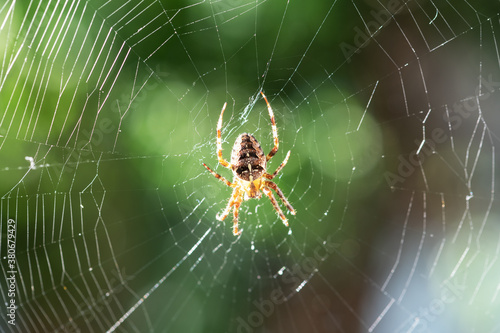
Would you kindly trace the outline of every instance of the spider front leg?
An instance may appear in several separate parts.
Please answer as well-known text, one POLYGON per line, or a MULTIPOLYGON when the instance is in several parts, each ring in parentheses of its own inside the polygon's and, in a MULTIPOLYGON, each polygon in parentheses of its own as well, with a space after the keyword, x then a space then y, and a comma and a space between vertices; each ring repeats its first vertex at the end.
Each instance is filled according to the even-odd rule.
POLYGON ((274 196, 271 191, 267 188, 264 187, 262 190, 269 198, 274 208, 278 213, 283 222, 284 225, 288 227, 289 225, 287 219, 278 204, 274 196))
POLYGON ((233 235, 235 235, 236 236, 241 234, 241 230, 238 230, 238 219, 239 209, 242 199, 241 195, 236 201, 234 205, 233 216, 233 235))
POLYGON ((230 212, 232 207, 235 203, 239 195, 239 190, 238 188, 234 188, 232 195, 226 206, 226 207, 222 213, 216 215, 217 220, 222 221, 228 216, 230 212))
POLYGON ((264 185, 269 188, 273 189, 277 194, 283 202, 292 215, 295 215, 296 213, 295 209, 294 209, 288 201, 279 187, 274 183, 270 181, 264 181, 264 185))
POLYGON ((221 214, 217 214, 216 218, 220 221, 222 221, 228 216, 230 212, 234 205, 234 209, 233 213, 234 215, 233 222, 233 233, 234 235, 238 235, 242 232, 238 230, 238 214, 240 205, 242 201, 242 195, 238 187, 235 187, 232 194, 231 198, 223 212, 221 214))

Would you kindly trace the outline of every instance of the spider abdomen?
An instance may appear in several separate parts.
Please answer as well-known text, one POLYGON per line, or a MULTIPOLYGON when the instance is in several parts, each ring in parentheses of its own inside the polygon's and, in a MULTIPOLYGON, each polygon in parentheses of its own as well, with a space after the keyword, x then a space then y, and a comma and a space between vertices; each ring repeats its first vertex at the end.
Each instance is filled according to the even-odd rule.
POLYGON ((266 157, 260 145, 254 136, 247 133, 242 133, 236 140, 233 146, 231 157, 231 167, 235 175, 236 176, 246 181, 253 181, 261 177, 266 170, 266 157))

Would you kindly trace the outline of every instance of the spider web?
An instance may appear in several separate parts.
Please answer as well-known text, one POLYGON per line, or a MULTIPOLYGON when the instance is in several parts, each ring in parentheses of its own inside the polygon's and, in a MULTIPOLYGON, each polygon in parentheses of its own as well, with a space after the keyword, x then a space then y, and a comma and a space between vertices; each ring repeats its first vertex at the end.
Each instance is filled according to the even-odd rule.
POLYGON ((6 1, 0 4, 0 196, 2 331, 19 332, 500 332, 500 263, 500 233, 496 175, 500 101, 499 2, 338 0, 304 2, 230 0, 189 2, 143 1, 107 1, 6 1), (272 132, 261 90, 265 92, 275 113, 281 147, 267 167, 272 173, 291 150, 290 160, 275 181, 298 212, 288 216, 290 228, 284 226, 267 198, 244 201, 240 209, 241 236, 233 237, 231 217, 220 223, 215 217, 226 205, 232 191, 206 171, 203 162, 231 181, 231 172, 217 164, 215 127, 223 104, 228 102, 222 132, 224 155, 227 160, 234 140, 243 132, 253 133, 267 153, 272 147, 272 132))

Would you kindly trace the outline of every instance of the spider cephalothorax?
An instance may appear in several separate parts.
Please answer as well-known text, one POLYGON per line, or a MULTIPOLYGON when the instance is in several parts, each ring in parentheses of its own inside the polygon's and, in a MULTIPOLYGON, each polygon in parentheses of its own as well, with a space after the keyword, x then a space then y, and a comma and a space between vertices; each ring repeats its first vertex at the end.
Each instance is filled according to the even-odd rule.
POLYGON ((295 211, 276 184, 265 179, 273 179, 286 164, 290 155, 290 150, 286 155, 285 159, 273 174, 267 174, 266 169, 267 162, 275 155, 278 150, 279 144, 276 125, 272 109, 265 95, 261 92, 267 106, 272 125, 274 142, 274 146, 267 156, 265 155, 259 143, 253 135, 245 133, 241 134, 236 140, 233 146, 230 163, 223 159, 222 154, 221 132, 223 115, 227 103, 224 104, 219 119, 217 129, 217 153, 220 164, 225 167, 231 169, 234 175, 233 184, 213 171, 204 163, 203 164, 213 175, 234 189, 231 198, 222 214, 217 214, 217 219, 221 221, 227 217, 234 206, 233 234, 237 235, 241 233, 238 230, 238 213, 239 207, 243 199, 254 198, 260 198, 262 192, 267 195, 285 225, 288 226, 287 220, 270 189, 275 191, 290 212, 295 215, 295 211))

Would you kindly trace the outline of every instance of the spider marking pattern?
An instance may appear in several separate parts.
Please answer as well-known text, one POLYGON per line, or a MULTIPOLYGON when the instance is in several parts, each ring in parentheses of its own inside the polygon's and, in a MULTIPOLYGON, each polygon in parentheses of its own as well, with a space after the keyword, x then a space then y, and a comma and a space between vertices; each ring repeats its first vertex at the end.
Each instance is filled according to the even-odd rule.
POLYGON ((283 168, 286 164, 290 156, 289 150, 284 160, 276 170, 272 174, 266 173, 266 168, 267 162, 277 153, 279 146, 277 128, 273 111, 264 93, 260 92, 266 103, 271 122, 274 142, 274 146, 269 153, 265 155, 259 143, 253 135, 246 133, 239 135, 233 146, 230 163, 223 158, 222 153, 222 145, 221 134, 223 115, 228 102, 224 103, 217 125, 217 155, 220 164, 233 172, 234 178, 232 183, 227 180, 222 176, 215 172, 204 163, 205 168, 217 178, 228 186, 234 188, 229 202, 223 211, 215 217, 222 222, 230 213, 233 208, 233 234, 238 235, 242 233, 238 228, 238 216, 239 208, 243 200, 262 197, 261 190, 269 198, 274 208, 283 222, 285 226, 289 226, 287 219, 284 214, 274 196, 272 190, 277 194, 291 214, 295 215, 296 211, 288 201, 281 190, 275 183, 271 181, 283 168))

